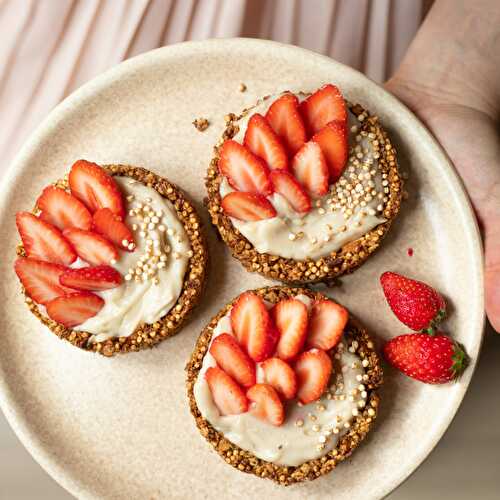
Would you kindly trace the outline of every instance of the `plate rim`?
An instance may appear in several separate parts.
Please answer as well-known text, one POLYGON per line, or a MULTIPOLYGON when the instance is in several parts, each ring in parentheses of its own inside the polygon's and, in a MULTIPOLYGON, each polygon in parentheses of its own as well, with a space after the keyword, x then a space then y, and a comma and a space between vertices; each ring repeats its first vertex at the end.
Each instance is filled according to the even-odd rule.
MULTIPOLYGON (((453 421, 467 391, 476 368, 483 340, 486 317, 484 306, 484 255, 481 235, 477 221, 463 182, 448 156, 431 133, 420 121, 409 108, 377 83, 373 81, 360 72, 327 56, 293 45, 267 40, 240 37, 238 38, 214 39, 183 42, 162 47, 146 52, 115 65, 84 84, 58 104, 29 136, 10 164, 7 172, 0 185, 0 214, 6 211, 6 194, 23 171, 19 168, 45 138, 52 132, 71 110, 73 106, 79 106, 83 100, 91 98, 102 89, 113 83, 121 76, 155 63, 165 57, 188 57, 201 50, 205 51, 239 47, 246 50, 257 50, 264 47, 298 53, 336 65, 343 71, 364 79, 386 99, 406 113, 420 133, 427 137, 427 145, 438 158, 436 162, 446 171, 447 179, 459 201, 463 217, 467 220, 470 231, 468 240, 477 273, 478 310, 476 321, 478 333, 471 354, 471 364, 462 378, 462 386, 455 396, 449 412, 441 420, 440 425, 426 445, 415 457, 415 462, 411 469, 391 477, 381 498, 384 498, 406 481, 423 463, 439 442, 453 421)), ((38 437, 26 421, 21 408, 15 404, 15 397, 11 393, 4 370, 0 363, 0 406, 10 426, 24 447, 49 476, 74 497, 92 497, 92 494, 80 478, 70 477, 62 466, 48 453, 38 437)))

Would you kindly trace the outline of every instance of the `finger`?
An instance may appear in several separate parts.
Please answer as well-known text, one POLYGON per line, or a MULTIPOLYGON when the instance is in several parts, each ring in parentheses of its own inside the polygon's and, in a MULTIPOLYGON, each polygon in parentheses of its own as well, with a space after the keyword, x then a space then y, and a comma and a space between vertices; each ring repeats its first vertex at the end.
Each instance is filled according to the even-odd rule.
POLYGON ((495 220, 489 222, 485 231, 485 282, 486 304, 486 311, 490 322, 495 330, 500 333, 500 217, 495 217, 495 220))

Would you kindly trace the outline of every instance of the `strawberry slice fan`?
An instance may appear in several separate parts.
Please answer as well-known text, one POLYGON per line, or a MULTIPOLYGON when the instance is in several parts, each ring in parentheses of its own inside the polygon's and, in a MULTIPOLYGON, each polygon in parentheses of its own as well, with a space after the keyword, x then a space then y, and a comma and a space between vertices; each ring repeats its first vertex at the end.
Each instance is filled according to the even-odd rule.
POLYGON ((398 170, 395 150, 377 118, 360 106, 347 103, 336 85, 327 84, 310 94, 285 92, 281 95, 263 99, 240 115, 234 114, 223 135, 224 139, 211 163, 207 173, 208 208, 213 222, 233 255, 250 271, 293 284, 326 282, 356 269, 376 250, 398 212, 401 203, 402 183, 398 170))
POLYGON ((78 326, 97 314, 104 305, 104 300, 93 292, 114 288, 121 285, 122 277, 118 271, 112 267, 120 257, 118 249, 131 251, 135 249, 133 234, 122 221, 125 211, 121 192, 112 177, 98 165, 80 159, 72 166, 69 176, 68 190, 52 185, 45 188, 36 203, 38 213, 20 212, 16 214, 16 223, 22 242, 21 255, 15 263, 14 267, 27 295, 37 303, 45 306, 48 317, 68 328, 78 326), (87 265, 76 269, 69 268, 78 258, 87 265))
POLYGON ((216 315, 201 333, 187 366, 187 387, 191 411, 202 434, 227 463, 242 471, 271 479, 283 485, 313 479, 330 471, 353 451, 368 432, 376 416, 379 400, 376 390, 382 382, 382 373, 379 360, 369 335, 344 307, 318 292, 300 288, 270 287, 243 293, 216 315))

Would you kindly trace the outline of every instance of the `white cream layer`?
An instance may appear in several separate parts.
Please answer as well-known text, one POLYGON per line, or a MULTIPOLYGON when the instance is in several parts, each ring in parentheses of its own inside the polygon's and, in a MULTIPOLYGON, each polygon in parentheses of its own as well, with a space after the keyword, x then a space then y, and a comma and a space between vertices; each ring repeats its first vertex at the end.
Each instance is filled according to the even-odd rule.
MULTIPOLYGON (((340 249, 346 244, 359 238, 381 223, 385 222, 380 209, 384 197, 379 195, 383 190, 383 180, 377 159, 373 157, 373 147, 368 137, 362 137, 360 141, 355 140, 360 123, 356 116, 349 112, 349 134, 350 150, 348 164, 343 174, 326 195, 313 201, 313 209, 305 215, 299 214, 292 208, 284 197, 275 193, 267 198, 278 212, 276 217, 259 221, 242 221, 231 217, 232 223, 253 245, 259 253, 267 253, 297 260, 303 260, 307 258, 318 259, 340 249), (363 196, 367 194, 369 200, 352 208, 352 212, 346 219, 346 213, 329 200, 337 193, 339 189, 353 181, 353 175, 360 181, 364 189, 363 196), (359 153, 372 161, 368 171, 363 168, 363 164, 358 160, 359 165, 353 164, 359 153), (375 171, 373 175, 367 176, 371 171, 375 171)), ((255 113, 265 114, 269 106, 277 96, 260 102, 238 121, 239 131, 233 139, 242 143, 249 118, 255 113)), ((234 190, 224 178, 219 191, 222 197, 234 190)))
MULTIPOLYGON (((300 407, 295 399, 286 404, 286 419, 282 426, 277 427, 255 417, 248 412, 238 415, 222 416, 215 405, 204 374, 208 368, 217 364, 209 352, 205 355, 201 369, 194 387, 194 396, 198 407, 203 417, 207 420, 232 443, 262 459, 279 465, 296 466, 306 461, 321 457, 334 448, 341 437, 348 431, 348 427, 355 417, 354 413, 361 412, 366 400, 366 393, 361 381, 365 371, 358 356, 343 349, 341 353, 336 357, 330 385, 336 384, 331 391, 332 399, 327 399, 326 394, 318 401, 300 407)), ((212 340, 222 333, 232 333, 229 314, 220 319, 213 332, 212 340)), ((310 307, 311 301, 307 296, 301 295, 295 297, 310 307)), ((257 382, 261 381, 259 368, 257 374, 257 382)))
MULTIPOLYGON (((121 257, 113 266, 124 276, 132 269, 136 267, 137 263, 146 252, 147 239, 153 240, 155 250, 167 255, 165 266, 157 270, 158 284, 151 279, 125 281, 117 288, 96 293, 104 299, 105 305, 96 315, 73 329, 93 333, 89 342, 99 342, 114 337, 125 337, 131 335, 141 323, 151 324, 157 321, 169 311, 180 295, 189 258, 190 247, 187 235, 182 224, 179 220, 172 204, 153 189, 127 177, 114 177, 125 198, 133 196, 133 200, 126 202, 128 210, 133 209, 138 203, 147 204, 156 212, 162 211, 159 223, 152 229, 138 227, 134 234, 136 248, 134 252, 119 251, 121 257), (141 231, 146 232, 144 236, 139 235, 141 231)), ((132 228, 133 224, 144 222, 129 214, 126 218, 127 225, 132 228)), ((78 263, 75 267, 81 267, 78 263)))

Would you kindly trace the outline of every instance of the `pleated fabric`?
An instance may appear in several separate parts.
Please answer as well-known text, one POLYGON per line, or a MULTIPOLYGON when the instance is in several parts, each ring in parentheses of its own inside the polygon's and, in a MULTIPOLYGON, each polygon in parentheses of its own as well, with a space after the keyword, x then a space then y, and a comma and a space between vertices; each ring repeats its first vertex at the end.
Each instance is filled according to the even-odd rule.
POLYGON ((426 0, 0 0, 0 115, 1 119, 0 152, 2 173, 29 134, 58 102, 85 82, 117 63, 151 49, 183 41, 242 36, 274 40, 299 46, 328 55, 363 72, 372 79, 380 82, 387 78, 396 68, 425 14, 426 0))

